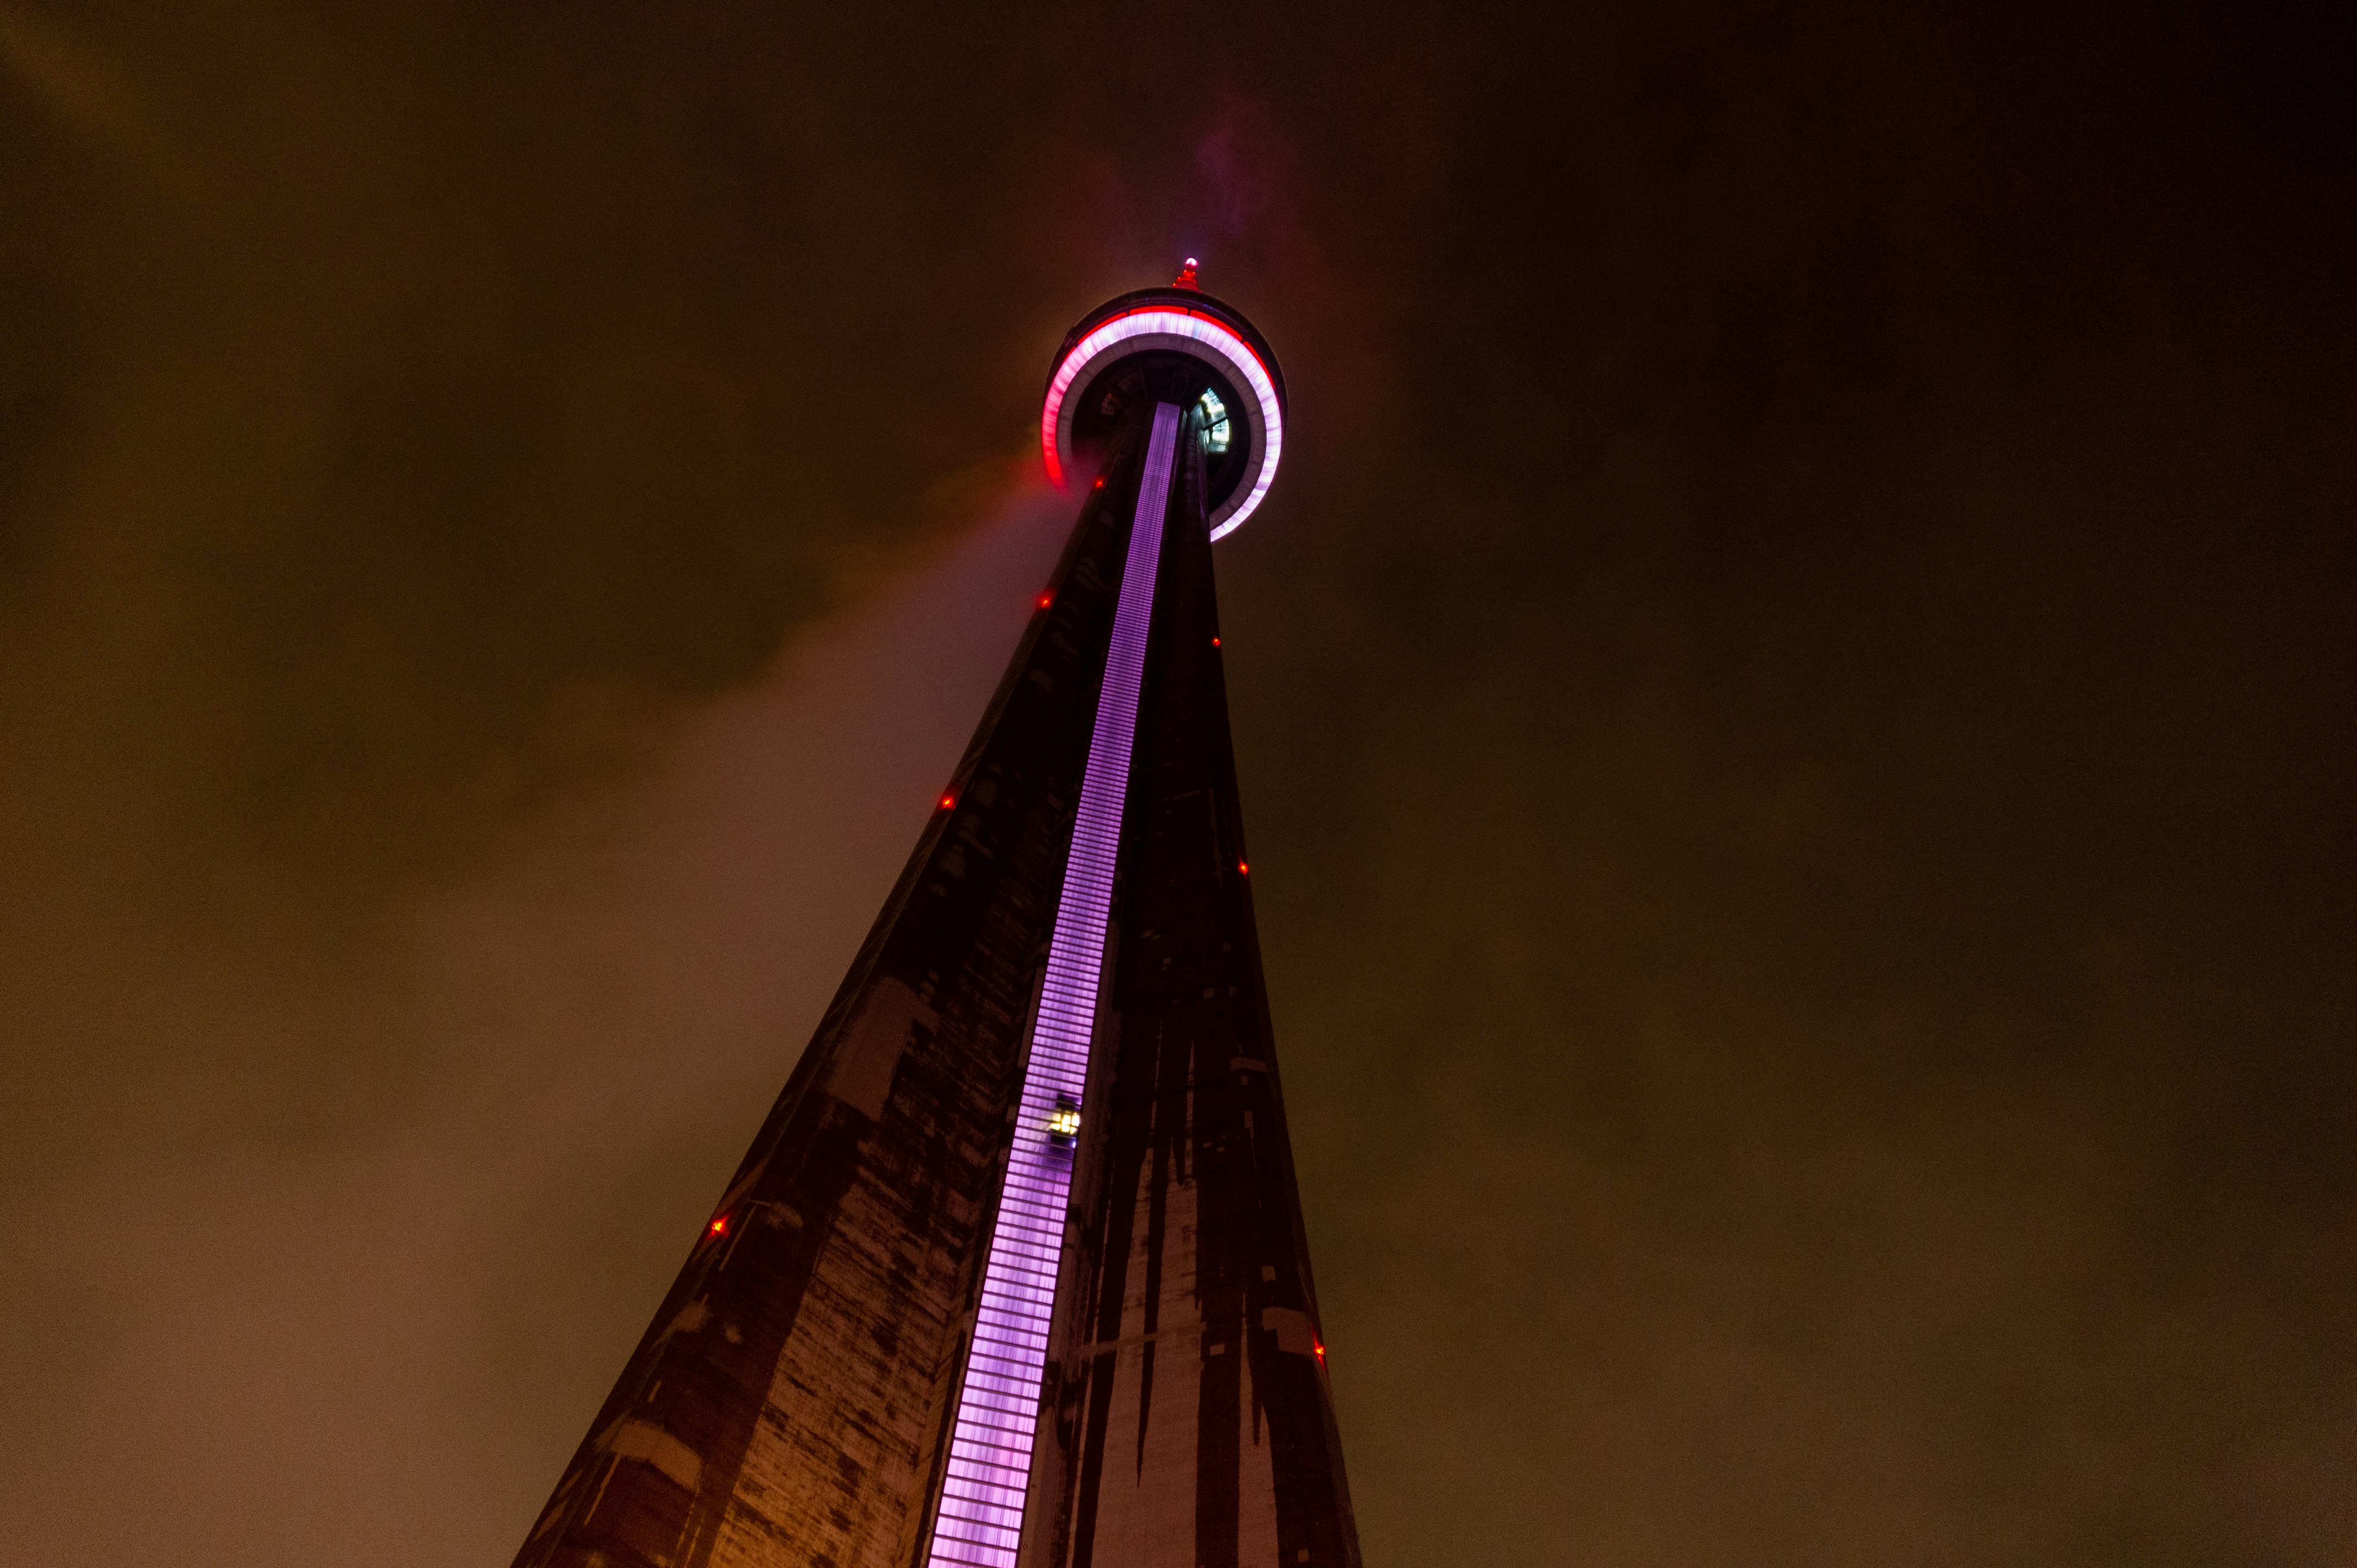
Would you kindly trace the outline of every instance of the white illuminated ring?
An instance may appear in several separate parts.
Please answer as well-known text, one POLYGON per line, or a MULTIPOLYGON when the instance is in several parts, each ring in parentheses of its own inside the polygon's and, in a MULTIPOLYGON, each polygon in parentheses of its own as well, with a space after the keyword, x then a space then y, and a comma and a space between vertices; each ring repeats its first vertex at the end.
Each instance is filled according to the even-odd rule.
POLYGON ((1049 477, 1060 489, 1066 483, 1061 449, 1070 437, 1075 406, 1068 406, 1067 395, 1092 365, 1116 345, 1130 344, 1130 351, 1168 347, 1232 371, 1251 389, 1259 404, 1260 463, 1248 486, 1242 483, 1210 520, 1214 541, 1237 529, 1258 506, 1273 482, 1281 453, 1283 420, 1274 381, 1255 351, 1232 329, 1211 316, 1164 305, 1144 306, 1107 319, 1082 338, 1062 360, 1049 383, 1042 413, 1041 439, 1049 477), (1161 342, 1137 342, 1143 338, 1165 339, 1161 342))

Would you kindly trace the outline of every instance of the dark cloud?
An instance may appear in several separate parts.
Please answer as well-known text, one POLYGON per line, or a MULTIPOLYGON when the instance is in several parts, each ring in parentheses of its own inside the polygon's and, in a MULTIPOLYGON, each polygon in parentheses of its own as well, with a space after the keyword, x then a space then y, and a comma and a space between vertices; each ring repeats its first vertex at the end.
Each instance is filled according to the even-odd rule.
POLYGON ((512 1548, 813 1020, 975 715, 1061 523, 1021 476, 1047 354, 1072 316, 1193 254, 1279 347, 1297 416, 1269 510, 1221 551, 1240 761, 1338 1397, 1370 1561, 2336 1563, 2357 1551, 2351 797, 2352 407, 2345 38, 2296 15, 1748 6, 1211 15, 1200 46, 1161 13, 791 11, 709 3, 669 7, 9 7, 0 20, 0 1317, 11 1475, 0 1558, 34 1564, 496 1560, 512 1548))

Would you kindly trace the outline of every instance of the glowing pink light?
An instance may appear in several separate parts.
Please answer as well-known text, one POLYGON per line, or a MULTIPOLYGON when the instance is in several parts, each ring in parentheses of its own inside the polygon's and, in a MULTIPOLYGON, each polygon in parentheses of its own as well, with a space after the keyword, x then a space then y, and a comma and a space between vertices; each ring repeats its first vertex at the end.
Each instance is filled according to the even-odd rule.
POLYGON ((1283 417, 1273 380, 1256 351, 1230 328, 1209 314, 1168 305, 1144 306, 1105 319, 1081 339, 1066 356, 1051 378, 1040 421, 1043 453, 1049 479, 1060 489, 1067 484, 1059 448, 1061 421, 1068 394, 1092 363, 1124 342, 1148 336, 1177 337, 1203 345, 1232 368, 1251 390, 1260 407, 1263 445, 1259 471, 1211 517, 1211 538, 1217 540, 1234 531, 1257 507, 1274 481, 1283 442, 1283 417))
POLYGON ((948 1458, 926 1560, 930 1568, 1013 1568, 1021 1536, 1074 1154, 1094 1024, 1158 561, 1181 416, 1176 404, 1157 406, 1049 953, 997 1215, 993 1219, 967 1359, 960 1374, 948 1458))

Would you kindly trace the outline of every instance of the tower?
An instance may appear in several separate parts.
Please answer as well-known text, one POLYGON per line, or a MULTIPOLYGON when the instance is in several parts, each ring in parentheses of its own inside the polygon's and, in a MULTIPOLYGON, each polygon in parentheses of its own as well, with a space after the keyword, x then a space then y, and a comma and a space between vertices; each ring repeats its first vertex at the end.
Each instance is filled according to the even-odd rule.
POLYGON ((1173 286, 1119 295, 1082 317, 1057 351, 1041 413, 1049 475, 1081 498, 1074 531, 982 723, 820 1026, 515 1561, 520 1568, 1266 1568, 1359 1563, 1273 1047, 1231 749, 1211 548, 1262 504, 1281 456, 1286 399, 1275 355, 1242 314, 1200 292, 1191 259, 1173 286))

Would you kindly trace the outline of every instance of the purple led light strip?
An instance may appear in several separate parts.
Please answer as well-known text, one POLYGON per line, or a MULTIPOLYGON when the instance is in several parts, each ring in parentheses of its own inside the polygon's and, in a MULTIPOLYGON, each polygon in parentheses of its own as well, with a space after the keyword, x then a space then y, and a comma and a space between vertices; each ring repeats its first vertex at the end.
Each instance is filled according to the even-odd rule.
POLYGON ((1034 1032, 1006 1181, 986 1257, 972 1344, 961 1378, 949 1454, 928 1564, 1013 1568, 1019 1542, 1071 1180, 1072 1153, 1051 1143, 1048 1121, 1060 1101, 1081 1104, 1088 1064, 1164 522, 1180 417, 1176 404, 1157 406, 1034 1032))

